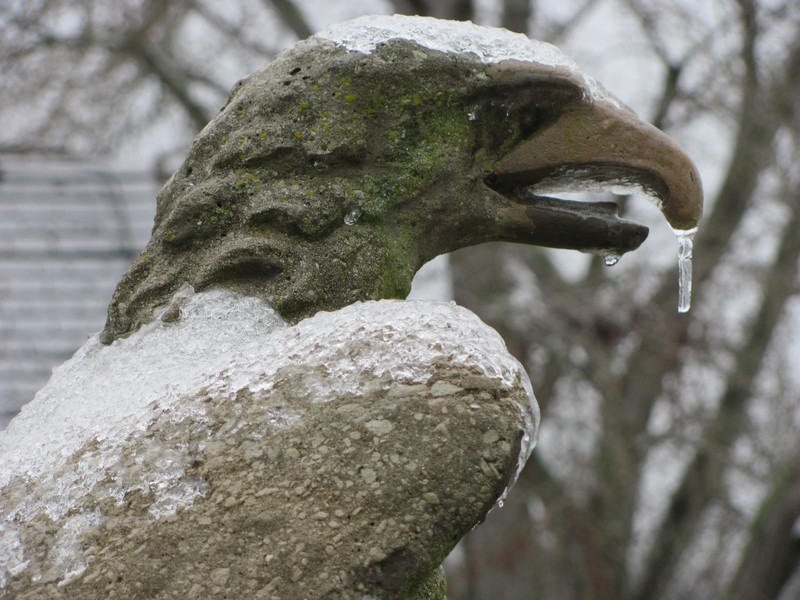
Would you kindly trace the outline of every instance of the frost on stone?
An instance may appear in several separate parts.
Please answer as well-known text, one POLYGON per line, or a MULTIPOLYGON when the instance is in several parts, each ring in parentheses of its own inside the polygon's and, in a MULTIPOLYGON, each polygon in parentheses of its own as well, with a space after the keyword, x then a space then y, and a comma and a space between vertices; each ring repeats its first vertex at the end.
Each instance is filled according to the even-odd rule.
POLYGON ((96 529, 99 525, 101 520, 100 511, 92 510, 73 516, 66 520, 56 537, 56 541, 48 554, 48 562, 63 574, 58 583, 59 586, 63 586, 73 579, 81 575, 88 566, 83 552, 82 541, 83 535, 88 531, 96 529))
POLYGON ((380 44, 393 39, 406 39, 430 49, 451 53, 474 54, 484 63, 493 63, 510 59, 531 61, 550 66, 565 67, 571 70, 578 66, 556 47, 548 43, 530 39, 524 35, 499 28, 480 26, 468 21, 448 21, 427 17, 396 15, 375 15, 361 17, 342 23, 334 24, 316 35, 344 46, 351 50, 369 54, 380 44))
POLYGON ((449 303, 424 301, 383 301, 358 303, 335 312, 320 313, 289 328, 269 305, 258 299, 219 289, 196 294, 187 285, 174 298, 181 315, 164 322, 157 320, 106 347, 94 336, 70 360, 54 371, 52 379, 0 435, 0 523, 14 523, 15 529, 0 530, 0 591, 8 577, 26 569, 32 574, 55 568, 62 584, 80 576, 92 562, 84 540, 103 523, 103 514, 92 499, 108 498, 120 505, 135 491, 149 503, 148 513, 154 520, 167 517, 208 495, 209 484, 190 472, 194 459, 203 452, 208 437, 209 409, 203 398, 214 397, 228 402, 235 413, 237 395, 244 390, 268 399, 275 386, 289 385, 297 406, 272 405, 266 400, 256 435, 267 436, 271 430, 290 428, 302 417, 302 406, 328 402, 347 395, 362 396, 400 384, 430 384, 453 367, 474 371, 506 388, 525 387, 531 404, 520 408, 525 426, 517 473, 521 470, 536 440, 539 416, 527 376, 519 363, 508 353, 501 337, 469 311, 449 303), (27 524, 42 517, 56 524, 56 538, 44 564, 28 564, 22 533, 27 524))
POLYGON ((0 523, 0 591, 6 584, 9 576, 14 576, 26 568, 29 561, 24 560, 24 549, 17 532, 1 522, 0 523))
MULTIPOLYGON (((175 295, 181 302, 182 319, 176 324, 154 321, 131 336, 104 347, 95 336, 53 373, 50 381, 0 435, 0 522, 14 523, 21 527, 42 515, 61 527, 47 560, 49 567, 60 569, 62 584, 81 574, 87 565, 80 539, 99 525, 103 516, 97 511, 79 512, 89 496, 108 497, 122 503, 127 494, 138 489, 154 499, 148 512, 155 518, 169 516, 207 493, 206 483, 185 475, 192 456, 183 447, 141 443, 147 450, 126 458, 133 464, 121 468, 123 447, 137 447, 157 419, 180 420, 187 415, 171 409, 181 400, 218 378, 243 340, 267 336, 277 328, 286 327, 275 311, 261 301, 217 291, 195 296, 188 288, 175 295)), ((0 536, 0 555, 5 561, 4 572, 12 573, 20 537, 7 532, 0 536)))
MULTIPOLYGON (((163 409, 173 404, 183 395, 197 391, 202 384, 210 382, 228 366, 228 354, 235 351, 243 340, 266 336, 278 327, 286 326, 275 311, 258 299, 238 297, 219 290, 194 296, 181 306, 182 318, 178 324, 170 324, 155 320, 127 338, 118 340, 112 346, 103 346, 95 335, 68 361, 55 370, 49 382, 0 435, 0 489, 13 477, 23 475, 31 478, 52 471, 94 438, 100 446, 113 444, 133 431, 145 427, 152 417, 153 402, 163 409)), ((88 478, 93 471, 103 470, 115 457, 96 451, 84 455, 85 468, 81 469, 88 478)))
POLYGON ((154 467, 159 476, 148 484, 148 490, 154 494, 156 501, 148 508, 148 513, 157 518, 174 515, 179 508, 190 506, 197 498, 204 497, 209 489, 206 482, 199 478, 186 476, 184 468, 185 458, 189 453, 183 448, 161 448, 161 454, 155 462, 154 467))
POLYGON ((524 424, 523 435, 521 440, 520 451, 515 472, 508 485, 503 491, 497 500, 496 504, 501 507, 503 506, 508 493, 520 475, 537 443, 540 420, 540 411, 529 379, 526 374, 522 379, 522 383, 525 389, 529 399, 529 406, 521 409, 524 424))
POLYGON ((381 44, 393 40, 400 39, 412 41, 425 48, 447 53, 474 55, 479 61, 488 64, 511 60, 531 62, 568 71, 585 82, 589 96, 596 100, 604 100, 616 105, 621 104, 596 81, 583 73, 575 62, 552 44, 531 39, 524 35, 501 28, 480 26, 468 21, 448 21, 428 17, 397 15, 374 15, 361 17, 342 23, 334 24, 316 34, 313 38, 327 40, 353 51, 370 54, 381 44))

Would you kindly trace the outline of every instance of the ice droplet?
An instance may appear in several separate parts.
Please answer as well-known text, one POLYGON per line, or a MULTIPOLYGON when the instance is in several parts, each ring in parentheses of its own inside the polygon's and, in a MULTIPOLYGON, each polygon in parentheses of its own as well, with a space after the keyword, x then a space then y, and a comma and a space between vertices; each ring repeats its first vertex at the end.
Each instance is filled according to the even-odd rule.
POLYGON ((360 208, 355 208, 348 212, 344 218, 344 223, 349 226, 354 225, 363 213, 363 210, 360 208))
POLYGON ((475 112, 469 112, 468 115, 468 120, 471 121, 475 121, 477 118, 477 116, 475 112))
POLYGON ((613 253, 608 253, 603 255, 603 259, 605 266, 609 267, 613 266, 617 264, 621 258, 619 254, 613 253))
POLYGON ((691 306, 692 280, 692 268, 693 246, 694 235, 698 229, 695 228, 690 230, 675 230, 679 244, 678 262, 679 278, 679 292, 678 313, 684 313, 688 312, 691 306))

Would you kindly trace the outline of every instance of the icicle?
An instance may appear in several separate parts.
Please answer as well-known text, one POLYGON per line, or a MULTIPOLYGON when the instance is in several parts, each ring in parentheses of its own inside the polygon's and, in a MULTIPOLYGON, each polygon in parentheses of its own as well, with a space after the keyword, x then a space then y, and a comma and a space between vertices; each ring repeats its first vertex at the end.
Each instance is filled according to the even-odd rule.
POLYGON ((679 278, 679 294, 678 313, 685 313, 689 311, 691 304, 692 282, 692 267, 693 245, 694 236, 697 230, 697 228, 689 230, 675 230, 679 244, 678 262, 679 278))
POLYGON ((620 255, 615 253, 610 252, 603 255, 603 259, 605 266, 610 267, 616 265, 620 259, 620 255))

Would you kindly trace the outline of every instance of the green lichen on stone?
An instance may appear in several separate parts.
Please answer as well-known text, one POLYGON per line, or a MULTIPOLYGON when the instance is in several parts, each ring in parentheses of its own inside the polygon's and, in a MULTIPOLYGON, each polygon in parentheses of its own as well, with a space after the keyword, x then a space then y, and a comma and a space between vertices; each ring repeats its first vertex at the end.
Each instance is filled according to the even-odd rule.
POLYGON ((447 584, 444 569, 440 566, 434 573, 423 582, 411 598, 413 600, 446 600, 447 584))

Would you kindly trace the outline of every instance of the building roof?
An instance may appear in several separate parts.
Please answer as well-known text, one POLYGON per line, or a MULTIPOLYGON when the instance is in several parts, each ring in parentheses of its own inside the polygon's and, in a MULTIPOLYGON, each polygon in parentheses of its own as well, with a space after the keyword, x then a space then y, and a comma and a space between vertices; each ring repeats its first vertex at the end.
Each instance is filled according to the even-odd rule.
POLYGON ((107 305, 117 282, 149 239, 155 211, 155 198, 159 184, 149 172, 117 170, 101 164, 43 157, 16 157, 0 155, 0 428, 4 427, 13 416, 47 381, 53 368, 71 356, 87 337, 103 328, 107 305))

